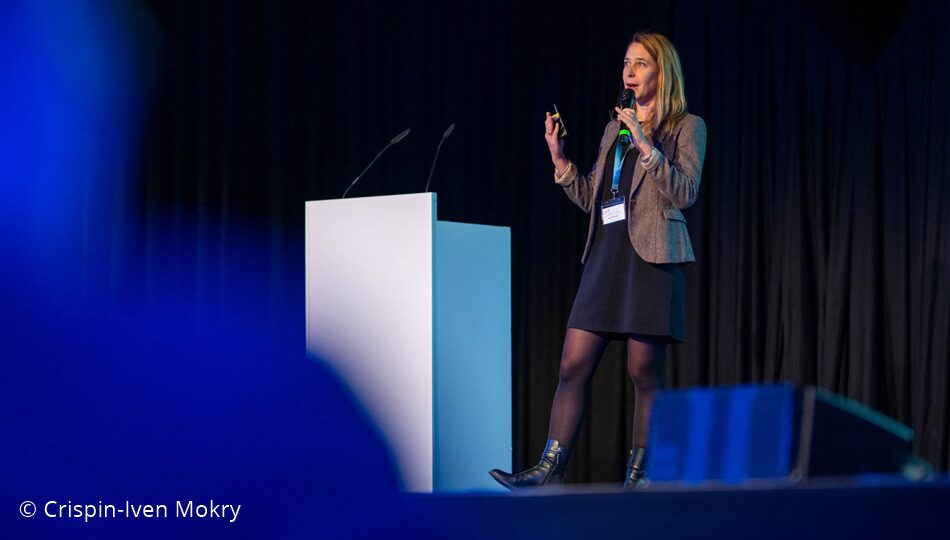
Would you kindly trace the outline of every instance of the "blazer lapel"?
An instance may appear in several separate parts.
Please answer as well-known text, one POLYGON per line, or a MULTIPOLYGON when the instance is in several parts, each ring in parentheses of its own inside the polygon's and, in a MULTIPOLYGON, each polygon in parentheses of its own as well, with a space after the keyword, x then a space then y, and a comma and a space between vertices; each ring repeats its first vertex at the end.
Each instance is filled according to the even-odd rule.
MULTIPOLYGON (((634 193, 636 193, 637 189, 645 177, 646 172, 639 160, 639 156, 634 157, 637 161, 633 180, 631 184, 630 197, 632 198, 634 193)), ((653 139, 653 143, 657 150, 661 152, 663 151, 664 146, 661 141, 657 139, 653 139)))
POLYGON ((633 180, 631 184, 630 192, 629 196, 632 198, 634 194, 645 177, 646 172, 639 160, 639 156, 634 155, 629 157, 632 159, 636 159, 637 161, 633 180))

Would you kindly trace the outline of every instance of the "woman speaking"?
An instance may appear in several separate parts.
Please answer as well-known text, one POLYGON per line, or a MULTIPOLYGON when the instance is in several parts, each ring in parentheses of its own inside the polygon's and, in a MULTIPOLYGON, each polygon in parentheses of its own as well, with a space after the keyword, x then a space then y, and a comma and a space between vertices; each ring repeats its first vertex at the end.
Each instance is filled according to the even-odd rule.
POLYGON ((682 71, 676 49, 665 36, 654 33, 636 33, 629 44, 623 61, 622 80, 624 89, 613 119, 607 124, 593 169, 585 176, 566 156, 558 118, 547 113, 544 132, 555 170, 554 179, 572 201, 591 216, 582 262, 585 267, 569 320, 560 362, 559 380, 551 412, 547 442, 539 464, 515 475, 495 469, 489 473, 504 486, 514 488, 560 483, 585 412, 591 380, 609 340, 627 341, 627 369, 637 391, 632 444, 623 486, 630 489, 643 482, 649 418, 656 392, 663 386, 663 362, 667 343, 685 340, 685 264, 695 260, 682 211, 697 199, 706 143, 706 128, 702 119, 687 112, 682 71))

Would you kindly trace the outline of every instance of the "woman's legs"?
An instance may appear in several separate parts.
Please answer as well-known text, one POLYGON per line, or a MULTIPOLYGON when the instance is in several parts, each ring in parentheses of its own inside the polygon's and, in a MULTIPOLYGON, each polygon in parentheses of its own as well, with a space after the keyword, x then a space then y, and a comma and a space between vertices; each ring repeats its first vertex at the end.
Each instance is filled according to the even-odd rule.
MULTIPOLYGON (((569 328, 566 335, 560 365, 559 382, 552 407, 548 438, 559 441, 564 447, 571 448, 587 409, 590 383, 609 340, 603 335, 575 328, 569 328)), ((664 373, 663 365, 667 343, 665 339, 636 335, 628 337, 627 369, 636 389, 636 400, 633 431, 633 447, 646 447, 650 415, 657 390, 663 389, 664 373)))
POLYGON ((568 327, 560 361, 559 380, 551 411, 548 438, 559 441, 562 446, 569 450, 573 445, 588 406, 590 383, 605 349, 609 342, 607 337, 589 331, 568 327))
POLYGON ((657 391, 663 388, 664 372, 663 363, 667 344, 665 340, 636 335, 631 335, 628 339, 627 369, 636 391, 636 400, 633 427, 633 447, 646 447, 647 443, 650 416, 657 391))

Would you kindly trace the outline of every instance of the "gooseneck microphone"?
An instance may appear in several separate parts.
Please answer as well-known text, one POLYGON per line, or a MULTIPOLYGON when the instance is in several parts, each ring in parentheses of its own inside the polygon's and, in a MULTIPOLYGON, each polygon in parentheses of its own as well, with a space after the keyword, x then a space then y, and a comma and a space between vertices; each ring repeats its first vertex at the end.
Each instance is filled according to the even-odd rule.
POLYGON ((437 147, 437 150, 431 166, 430 171, 427 182, 424 192, 428 192, 431 181, 440 150, 443 144, 449 137, 452 133, 455 127, 454 123, 447 128, 442 137, 437 147))
POLYGON ((357 182, 369 169, 382 154, 390 147, 401 141, 404 138, 410 133, 411 129, 407 128, 407 129, 395 136, 391 140, 376 156, 352 182, 344 192, 341 198, 345 198, 347 194, 357 182))
MULTIPOLYGON (((633 90, 624 87, 618 98, 618 105, 621 109, 630 108, 636 96, 633 90)), ((621 125, 618 137, 620 144, 627 145, 631 143, 632 139, 632 134, 629 128, 621 120, 621 125)))

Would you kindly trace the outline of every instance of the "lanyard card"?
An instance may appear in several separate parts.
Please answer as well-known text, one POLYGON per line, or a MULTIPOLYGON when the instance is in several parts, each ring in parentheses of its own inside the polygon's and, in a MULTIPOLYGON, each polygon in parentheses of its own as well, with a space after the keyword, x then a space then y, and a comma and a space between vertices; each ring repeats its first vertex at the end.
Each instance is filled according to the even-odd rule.
POLYGON ((625 196, 619 196, 604 202, 601 206, 601 210, 603 225, 625 220, 625 196))

